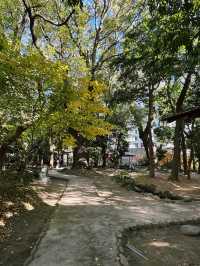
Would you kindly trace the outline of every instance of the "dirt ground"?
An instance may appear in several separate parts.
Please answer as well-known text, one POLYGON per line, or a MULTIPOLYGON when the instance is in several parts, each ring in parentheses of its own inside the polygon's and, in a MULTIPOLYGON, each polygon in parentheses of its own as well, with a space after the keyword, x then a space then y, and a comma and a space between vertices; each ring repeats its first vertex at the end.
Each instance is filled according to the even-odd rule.
POLYGON ((193 237, 191 236, 185 236, 181 233, 180 229, 180 225, 172 225, 166 227, 160 228, 137 230, 127 234, 124 240, 124 244, 125 254, 128 260, 130 266, 134 265, 135 266, 200 266, 200 236, 193 237), (147 259, 145 259, 137 254, 129 248, 127 248, 127 243, 131 247, 135 248, 141 252, 147 259))
MULTIPOLYGON (((151 222, 167 220, 173 218, 182 220, 182 217, 191 217, 191 212, 195 218, 198 212, 199 204, 198 202, 191 203, 171 204, 147 195, 140 194, 121 188, 110 177, 121 173, 121 170, 108 169, 104 170, 100 169, 89 170, 69 171, 67 170, 59 172, 69 174, 72 180, 68 183, 69 188, 66 192, 67 181, 63 180, 56 180, 48 182, 44 180, 39 180, 29 184, 28 186, 17 183, 0 185, 0 265, 9 266, 19 266, 23 265, 27 258, 32 259, 32 255, 33 248, 43 253, 43 249, 37 249, 38 240, 46 231, 50 232, 48 236, 53 237, 53 243, 50 237, 52 248, 52 258, 54 258, 56 236, 58 237, 57 242, 58 247, 57 251, 62 250, 63 244, 60 239, 66 242, 65 248, 69 258, 68 259, 74 260, 74 264, 70 263, 66 265, 79 265, 76 261, 77 255, 83 247, 81 243, 84 239, 91 242, 88 236, 90 231, 94 233, 92 237, 99 253, 99 249, 103 249, 102 254, 109 255, 105 252, 114 252, 113 245, 115 241, 114 232, 119 230, 119 228, 132 224, 140 224, 147 221, 151 222), (55 236, 49 228, 49 223, 55 210, 59 199, 60 201, 57 216, 59 223, 63 220, 63 229, 68 233, 55 236), (72 246, 72 240, 70 236, 71 232, 75 233, 74 240, 77 245, 77 249, 72 246), (108 235, 113 242, 109 246, 108 235), (102 237, 102 246, 98 242, 100 237, 102 237), (79 228, 81 230, 76 232, 75 228, 79 228), (72 177, 77 174, 80 178, 72 177), (71 247, 71 258, 70 256, 69 247, 71 247), (66 218, 70 221, 66 225, 66 218), (70 235, 68 240, 65 235, 70 235), (106 242, 109 247, 104 247, 106 242)), ((153 252, 147 254, 150 258, 153 256, 154 264, 143 264, 147 262, 142 261, 142 264, 130 264, 131 265, 138 265, 196 266, 200 265, 194 263, 198 262, 198 254, 200 254, 200 242, 199 238, 190 238, 180 235, 177 229, 164 229, 155 231, 155 236, 147 230, 138 234, 138 248, 143 249, 140 239, 144 239, 145 247, 148 252, 153 252), (177 255, 175 262, 180 264, 172 264, 173 251, 168 255, 169 259, 162 261, 163 255, 170 245, 177 255), (162 247, 158 247, 158 242, 149 247, 148 243, 154 239, 169 243, 160 243, 162 247), (155 253, 154 248, 158 254, 159 260, 157 264, 154 255, 155 253), (184 261, 178 261, 183 258, 182 253, 186 256, 184 261), (189 262, 193 264, 185 264, 189 262)), ((148 179, 145 172, 134 172, 128 173, 141 182, 157 182, 159 189, 168 185, 166 177, 158 177, 154 180, 148 179)), ((197 191, 199 191, 200 185, 199 180, 193 179, 190 185, 197 191)), ((88 255, 84 252, 80 256, 81 266, 86 265, 91 265, 86 260, 84 265, 82 255, 88 255)), ((183 185, 187 187, 187 179, 186 182, 171 185, 176 188, 183 185)), ((139 259, 135 256, 130 258, 130 263, 139 259)), ((136 236, 133 235, 134 242, 130 242, 136 247, 135 240, 136 236)), ((46 265, 50 265, 48 260, 45 257, 46 265)), ((87 249, 91 246, 85 244, 84 248, 87 249)), ((127 251, 127 256, 130 256, 130 251, 127 251)), ((54 230, 54 221, 51 222, 54 230)), ((113 256, 111 253, 108 262, 113 256)), ((45 265, 36 263, 32 265, 45 265)), ((109 262, 109 265, 117 265, 109 262)), ((136 263, 141 263, 141 261, 136 261, 136 263)), ((93 251, 94 246, 90 247, 93 251)), ((59 256, 64 257, 63 253, 59 256)), ((184 193, 188 194, 186 189, 184 193)))
POLYGON ((153 179, 148 177, 148 176, 147 172, 143 171, 140 171, 136 172, 129 173, 136 181, 137 182, 143 184, 153 184, 157 187, 157 191, 165 191, 167 190, 177 195, 185 197, 191 197, 197 200, 200 200, 200 175, 195 173, 192 173, 190 181, 186 176, 182 175, 179 176, 180 181, 170 181, 169 178, 170 174, 166 172, 156 171, 156 177, 153 179))
POLYGON ((43 232, 48 228, 48 223, 52 214, 54 211, 56 204, 65 188, 66 182, 55 181, 51 181, 48 183, 38 180, 26 186, 18 183, 1 184, 0 203, 0 254, 0 265, 9 266, 21 266, 30 255, 33 248, 43 232))
POLYGON ((96 169, 88 170, 84 169, 76 170, 70 170, 64 169, 63 172, 69 174, 92 177, 105 176, 103 177, 109 176, 113 176, 122 174, 127 175, 131 177, 139 184, 149 184, 147 185, 153 184, 156 188, 157 191, 165 191, 167 190, 177 195, 185 197, 191 197, 197 200, 200 200, 200 175, 192 172, 191 179, 192 180, 188 180, 186 176, 180 174, 180 181, 177 182, 168 180, 170 173, 166 172, 156 171, 156 177, 153 179, 149 178, 147 169, 142 169, 142 168, 135 171, 127 171, 119 169, 96 169))
MULTIPOLYGON (((53 266, 57 265, 62 266, 112 266, 127 265, 126 260, 121 249, 121 241, 124 231, 141 225, 151 227, 157 224, 168 224, 172 222, 181 223, 188 223, 188 219, 193 222, 199 219, 200 207, 200 202, 196 201, 189 202, 179 201, 172 202, 162 200, 150 194, 146 195, 132 191, 128 191, 125 187, 120 186, 111 176, 113 173, 109 170, 106 175, 102 176, 90 175, 90 177, 86 177, 86 172, 79 176, 68 175, 56 170, 50 170, 49 175, 59 178, 65 178, 69 180, 67 187, 53 215, 48 229, 42 240, 33 255, 29 266, 53 266)), ((159 262, 158 266, 165 266, 165 264, 159 262)))

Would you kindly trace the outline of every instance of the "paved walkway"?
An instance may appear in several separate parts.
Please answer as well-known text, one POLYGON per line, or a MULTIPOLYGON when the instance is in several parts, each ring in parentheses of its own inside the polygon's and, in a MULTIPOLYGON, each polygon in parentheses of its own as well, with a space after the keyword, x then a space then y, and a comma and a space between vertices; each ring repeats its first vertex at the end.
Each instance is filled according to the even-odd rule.
POLYGON ((167 203, 149 196, 145 196, 134 192, 130 192, 120 187, 108 177, 107 179, 101 177, 96 179, 83 177, 69 176, 59 173, 53 170, 49 174, 63 178, 67 178, 70 180, 50 223, 48 230, 38 246, 29 266, 119 266, 117 258, 118 253, 117 242, 117 233, 125 228, 140 224, 156 223, 195 218, 200 217, 200 202, 190 203, 167 203))

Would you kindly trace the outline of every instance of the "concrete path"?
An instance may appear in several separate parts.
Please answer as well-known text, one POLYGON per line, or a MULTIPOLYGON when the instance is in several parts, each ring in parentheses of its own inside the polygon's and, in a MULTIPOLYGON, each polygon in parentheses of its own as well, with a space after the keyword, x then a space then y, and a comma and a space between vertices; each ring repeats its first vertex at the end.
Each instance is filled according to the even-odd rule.
POLYGON ((50 175, 69 179, 69 183, 62 197, 50 223, 49 228, 33 255, 32 260, 29 266, 115 266, 122 265, 118 260, 118 251, 117 234, 125 228, 139 224, 143 224, 176 221, 200 217, 200 202, 190 203, 167 203, 149 196, 145 196, 134 192, 130 192, 120 187, 108 177, 91 178, 64 175, 53 170, 50 175))

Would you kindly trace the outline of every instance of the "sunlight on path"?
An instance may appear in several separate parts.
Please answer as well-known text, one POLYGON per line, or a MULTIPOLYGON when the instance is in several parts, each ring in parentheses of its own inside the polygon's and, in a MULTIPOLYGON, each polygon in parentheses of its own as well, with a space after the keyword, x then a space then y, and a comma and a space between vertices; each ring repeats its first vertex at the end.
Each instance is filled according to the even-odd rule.
POLYGON ((96 179, 83 177, 71 176, 60 173, 53 170, 48 175, 69 180, 69 184, 60 201, 57 209, 52 219, 48 230, 37 249, 29 266, 96 266, 115 266, 119 265, 117 259, 117 241, 116 234, 125 227, 132 226, 139 224, 167 222, 174 220, 183 220, 185 217, 190 219, 200 216, 200 203, 189 203, 185 204, 179 203, 167 203, 153 198, 149 196, 127 191, 117 185, 109 179, 96 179))

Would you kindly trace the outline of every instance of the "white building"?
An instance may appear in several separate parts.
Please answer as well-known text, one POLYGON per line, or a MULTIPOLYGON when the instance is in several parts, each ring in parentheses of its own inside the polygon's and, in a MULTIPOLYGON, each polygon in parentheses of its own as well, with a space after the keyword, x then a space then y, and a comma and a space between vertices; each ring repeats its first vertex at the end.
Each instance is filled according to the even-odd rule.
POLYGON ((130 126, 128 132, 127 140, 128 144, 128 150, 122 158, 121 163, 122 165, 126 165, 130 167, 137 164, 138 162, 144 158, 145 158, 145 151, 142 140, 141 140, 139 136, 139 132, 137 128, 132 126, 130 126))
POLYGON ((144 148, 142 140, 140 139, 138 129, 134 127, 130 127, 128 131, 128 134, 127 141, 129 144, 129 152, 134 151, 134 149, 142 149, 144 148))

